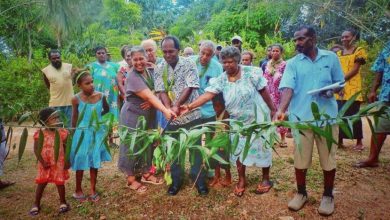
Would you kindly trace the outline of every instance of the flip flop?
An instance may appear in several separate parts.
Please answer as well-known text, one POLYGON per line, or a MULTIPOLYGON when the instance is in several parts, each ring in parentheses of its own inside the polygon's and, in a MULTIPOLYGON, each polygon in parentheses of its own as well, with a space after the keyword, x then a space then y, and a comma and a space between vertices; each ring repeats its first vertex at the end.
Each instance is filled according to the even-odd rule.
POLYGON ((93 194, 95 195, 91 195, 88 197, 89 201, 96 203, 97 202, 100 200, 100 195, 99 197, 98 193, 93 194))
POLYGON ((240 197, 242 197, 245 191, 245 188, 238 188, 238 186, 236 186, 233 192, 235 196, 240 197))
POLYGON ((80 202, 82 202, 86 201, 86 196, 84 194, 80 195, 78 195, 75 193, 73 193, 72 196, 73 198, 80 202))
POLYGON ((273 186, 273 182, 271 181, 263 181, 262 183, 258 184, 258 185, 255 191, 256 194, 263 194, 269 192, 269 191, 273 186))
POLYGON ((134 186, 133 184, 127 184, 127 187, 131 189, 132 190, 136 191, 136 192, 141 194, 146 192, 147 191, 147 187, 144 185, 140 183, 138 186, 134 186))
POLYGON ((39 214, 40 208, 38 206, 34 206, 30 209, 29 213, 31 216, 35 216, 39 214))
POLYGON ((154 176, 155 178, 155 180, 150 180, 150 179, 153 175, 152 174, 150 175, 146 178, 147 177, 143 176, 142 175, 141 182, 146 183, 152 184, 155 185, 160 185, 164 183, 163 179, 159 178, 154 176))
POLYGON ((363 151, 365 147, 363 145, 360 147, 355 146, 354 145, 353 150, 360 152, 363 151))
POLYGON ((70 206, 69 205, 64 203, 65 204, 61 204, 59 208, 59 213, 64 213, 70 210, 70 206))
POLYGON ((372 168, 380 166, 377 164, 379 163, 370 164, 364 161, 360 161, 356 163, 353 165, 353 167, 358 168, 363 168, 370 167, 372 168))

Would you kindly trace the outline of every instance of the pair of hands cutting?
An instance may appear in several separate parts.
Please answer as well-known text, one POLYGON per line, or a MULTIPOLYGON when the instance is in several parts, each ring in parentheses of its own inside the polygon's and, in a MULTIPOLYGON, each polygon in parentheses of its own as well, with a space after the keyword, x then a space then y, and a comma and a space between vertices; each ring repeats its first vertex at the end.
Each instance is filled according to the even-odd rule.
POLYGON ((177 117, 179 117, 189 112, 190 110, 187 104, 183 105, 179 106, 181 107, 176 106, 172 106, 166 113, 164 111, 164 115, 167 120, 169 120, 173 117, 174 120, 177 117))

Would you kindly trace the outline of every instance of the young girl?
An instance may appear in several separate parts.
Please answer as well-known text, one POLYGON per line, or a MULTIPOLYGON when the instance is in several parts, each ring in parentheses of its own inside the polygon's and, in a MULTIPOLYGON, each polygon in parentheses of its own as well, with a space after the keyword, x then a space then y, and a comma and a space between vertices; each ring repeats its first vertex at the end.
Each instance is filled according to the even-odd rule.
POLYGON ((111 156, 107 149, 107 145, 105 138, 107 135, 107 128, 103 125, 98 125, 95 117, 97 114, 97 120, 100 121, 102 115, 109 111, 109 106, 104 95, 102 93, 94 91, 94 87, 92 78, 90 74, 87 70, 84 70, 75 75, 75 81, 80 89, 81 91, 72 98, 72 127, 77 127, 73 137, 70 159, 72 170, 76 170, 76 190, 73 196, 76 199, 81 202, 87 199, 83 192, 81 185, 83 177, 84 170, 90 170, 90 184, 91 186, 89 200, 95 202, 97 202, 100 198, 96 190, 96 182, 98 170, 101 166, 101 163, 105 161, 111 161, 111 156))
POLYGON ((69 167, 69 163, 65 159, 65 145, 68 134, 67 130, 63 129, 58 129, 60 137, 60 145, 59 156, 56 163, 54 153, 55 131, 57 126, 62 124, 59 120, 59 113, 53 108, 49 107, 42 110, 39 114, 40 123, 44 126, 50 127, 43 130, 43 145, 41 150, 39 144, 39 130, 34 133, 34 151, 38 161, 38 174, 35 180, 37 184, 36 195, 34 204, 30 211, 30 215, 37 215, 40 210, 40 203, 44 189, 48 183, 52 183, 56 184, 60 198, 60 205, 59 212, 63 213, 69 210, 69 206, 66 202, 65 197, 65 180, 69 179, 69 175, 68 171, 69 167))

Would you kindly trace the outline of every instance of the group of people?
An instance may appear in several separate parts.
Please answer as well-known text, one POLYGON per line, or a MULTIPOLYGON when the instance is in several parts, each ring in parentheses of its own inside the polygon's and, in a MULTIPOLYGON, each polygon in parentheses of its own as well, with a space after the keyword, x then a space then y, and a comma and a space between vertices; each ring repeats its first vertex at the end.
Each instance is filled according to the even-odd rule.
MULTIPOLYGON (((96 202, 100 199, 96 189, 97 173, 103 162, 113 160, 107 149, 112 136, 109 128, 98 123, 106 112, 111 112, 120 125, 130 129, 137 128, 139 116, 144 118, 148 129, 162 127, 169 131, 176 131, 182 128, 189 129, 195 126, 225 118, 238 120, 245 124, 267 122, 274 120, 289 120, 294 122, 314 120, 310 104, 314 102, 331 117, 336 117, 339 109, 356 91, 361 90, 359 67, 365 63, 366 57, 364 50, 354 45, 357 35, 353 30, 346 30, 342 35, 343 49, 336 53, 317 48, 316 31, 310 26, 302 26, 293 34, 297 54, 287 62, 283 60, 283 47, 279 44, 269 45, 270 56, 257 67, 252 66, 253 53, 241 50, 242 40, 239 36, 232 37, 232 46, 221 47, 208 40, 201 41, 198 54, 187 57, 180 56, 180 42, 175 36, 166 36, 160 43, 163 59, 157 57, 157 43, 150 39, 142 41, 141 46, 122 47, 123 61, 118 64, 107 61, 107 50, 103 47, 97 47, 95 53, 97 60, 84 69, 72 71, 72 65, 61 62, 61 53, 57 50, 52 50, 47 54, 51 64, 42 70, 46 84, 50 91, 50 105, 39 113, 40 122, 47 127, 34 133, 34 150, 38 160, 38 168, 36 198, 30 214, 35 215, 39 214, 42 194, 47 183, 56 183, 60 197, 60 213, 70 209, 65 199, 65 182, 69 177, 68 167, 76 172, 76 190, 72 197, 81 202, 88 200, 96 202), (327 91, 309 96, 307 91, 345 80, 346 85, 344 90, 327 91), (90 193, 87 197, 82 188, 84 170, 90 170, 90 193), (65 160, 65 145, 71 129, 75 128, 69 160, 65 160), (60 137, 61 146, 58 161, 54 156, 55 135, 60 137), (72 120, 65 121, 70 129, 58 129, 61 114, 72 120), (81 91, 74 95, 71 78, 81 91)), ((334 211, 333 189, 336 170, 336 159, 337 143, 328 150, 326 140, 307 130, 296 134, 293 139, 302 147, 294 149, 294 162, 297 192, 288 205, 289 209, 299 211, 309 199, 306 189, 306 173, 312 162, 313 145, 315 141, 319 154, 319 158, 324 177, 324 191, 318 212, 323 215, 331 215, 334 211)), ((246 185, 245 170, 248 165, 262 168, 262 176, 255 190, 257 194, 267 193, 274 185, 269 176, 272 163, 272 149, 267 140, 273 131, 269 130, 259 137, 252 137, 249 152, 244 158, 245 137, 239 137, 236 150, 230 156, 223 151, 216 152, 237 168, 238 180, 233 192, 238 198, 244 195, 246 185)), ((127 143, 121 143, 118 164, 119 170, 125 174, 128 188, 142 194, 149 189, 146 184, 162 185, 164 180, 152 171, 153 146, 147 147, 146 156, 139 157, 132 155, 127 143)), ((211 161, 211 167, 205 167, 199 150, 194 148, 189 151, 191 160, 190 176, 197 188, 199 195, 207 195, 211 186, 219 185, 226 186, 232 184, 230 166, 211 161), (215 177, 207 184, 207 168, 215 169, 215 177), (226 169, 226 178, 221 178, 220 168, 226 169)), ((388 44, 371 69, 378 73, 369 97, 370 102, 375 101, 376 90, 382 85, 380 100, 390 106, 390 66, 389 62, 390 44, 388 44)), ((390 120, 380 118, 371 146, 369 159, 358 163, 357 167, 377 166, 379 152, 390 129, 390 120)), ((184 168, 178 162, 179 158, 170 164, 172 182, 168 189, 168 194, 175 196, 183 186, 184 168)), ((361 123, 355 123, 353 135, 357 141, 356 150, 362 150, 361 123)), ((341 140, 347 137, 339 132, 337 125, 332 125, 332 138, 341 140)), ((285 139, 287 128, 279 127, 278 131, 281 136, 280 147, 287 147, 285 139)), ((347 114, 356 114, 362 100, 360 96, 347 114)), ((136 145, 133 150, 137 152, 142 146, 136 145)), ((202 145, 200 138, 196 144, 202 145)), ((179 133, 172 133, 173 138, 179 133)))

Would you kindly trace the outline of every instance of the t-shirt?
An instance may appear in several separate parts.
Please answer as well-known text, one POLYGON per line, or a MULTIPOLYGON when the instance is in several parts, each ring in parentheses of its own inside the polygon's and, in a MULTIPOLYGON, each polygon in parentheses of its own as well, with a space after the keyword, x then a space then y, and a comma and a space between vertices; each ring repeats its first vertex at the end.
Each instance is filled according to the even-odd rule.
POLYGON ((381 101, 390 102, 390 40, 386 45, 385 47, 378 56, 371 68, 371 70, 377 73, 383 73, 382 81, 381 86, 381 90, 379 96, 379 101, 381 101))
MULTIPOLYGON (((213 59, 212 58, 206 66, 202 66, 200 62, 199 61, 199 57, 198 55, 190 57, 193 59, 197 66, 199 78, 200 78, 200 82, 199 95, 201 95, 205 93, 205 88, 210 85, 209 84, 210 79, 217 77, 222 74, 223 70, 222 65, 217 61, 213 59)), ((204 105, 201 106, 201 110, 202 118, 209 118, 215 116, 216 114, 214 110, 213 105, 211 101, 207 101, 204 105)))
POLYGON ((52 107, 63 106, 67 106, 71 105, 71 101, 74 94, 73 86, 72 84, 71 73, 72 65, 67 63, 62 63, 61 69, 57 69, 50 64, 41 71, 44 73, 50 84, 50 95, 49 106, 52 107))
MULTIPOLYGON (((195 62, 191 58, 179 57, 178 63, 176 65, 174 70, 165 60, 157 66, 156 71, 154 78, 155 92, 166 92, 170 97, 172 104, 176 102, 180 97, 184 89, 189 88, 194 88, 191 93, 189 97, 185 103, 189 104, 199 97, 198 89, 199 87, 199 78, 197 68, 195 62)), ((201 113, 199 109, 195 109, 190 112, 179 117, 170 124, 175 125, 183 125, 188 123, 194 120, 201 118, 201 113)))
POLYGON ((318 105, 320 112, 326 113, 331 117, 337 117, 338 109, 336 101, 334 97, 328 98, 318 95, 320 94, 311 95, 307 94, 309 90, 318 89, 331 84, 344 81, 344 77, 339 60, 334 52, 318 49, 318 54, 314 61, 302 53, 299 54, 287 61, 286 68, 278 89, 289 88, 293 89, 293 95, 289 107, 289 119, 294 122, 296 122, 300 120, 305 121, 313 120, 314 118, 311 109, 311 103, 314 102, 318 105))

